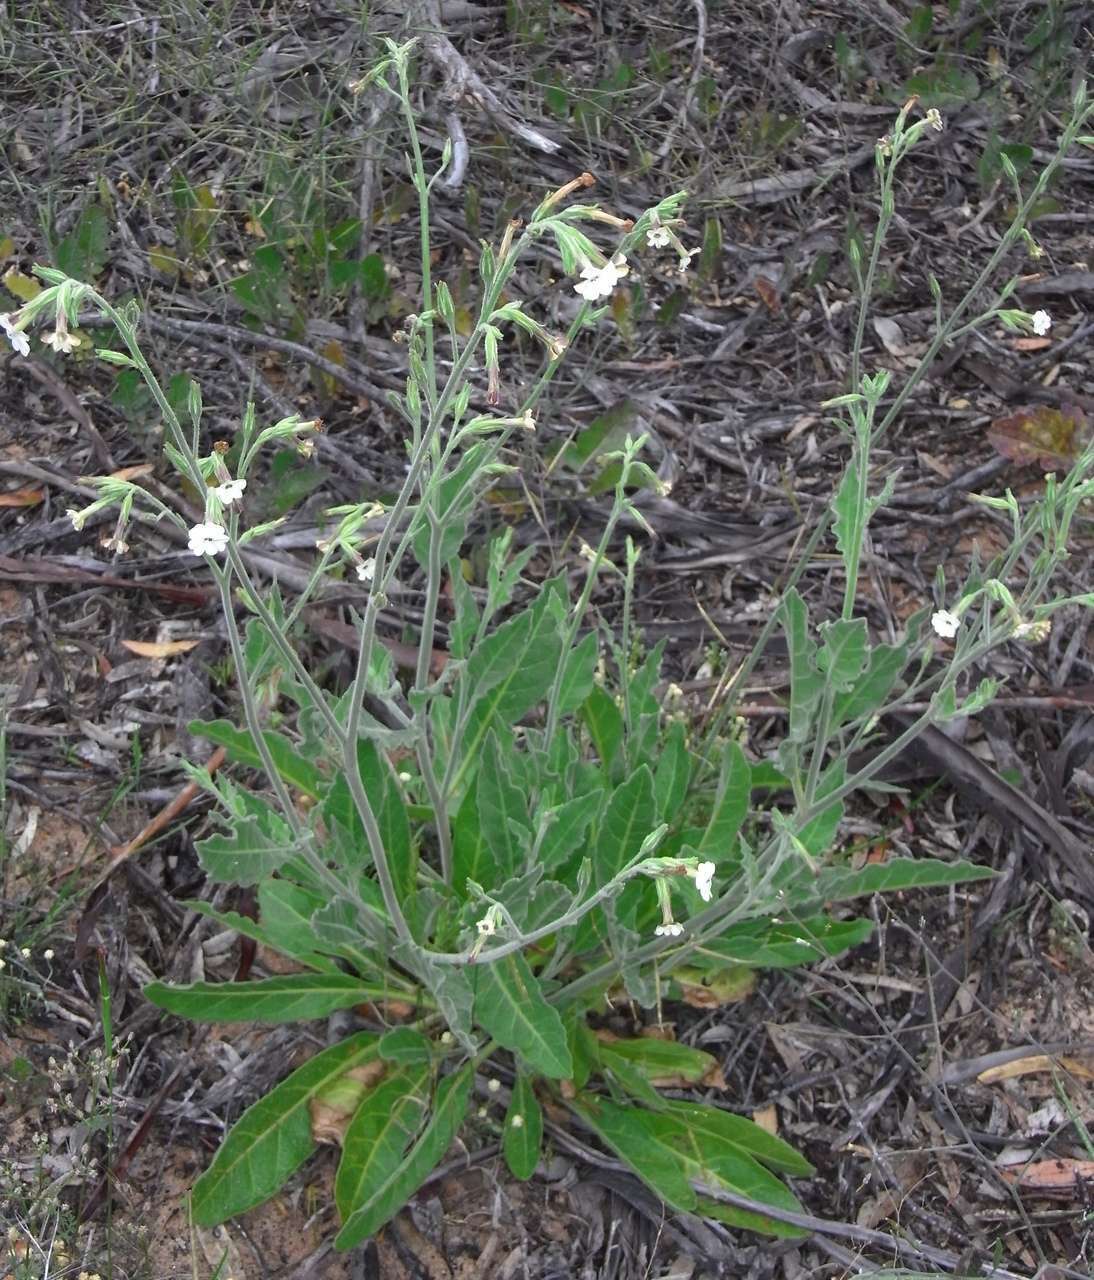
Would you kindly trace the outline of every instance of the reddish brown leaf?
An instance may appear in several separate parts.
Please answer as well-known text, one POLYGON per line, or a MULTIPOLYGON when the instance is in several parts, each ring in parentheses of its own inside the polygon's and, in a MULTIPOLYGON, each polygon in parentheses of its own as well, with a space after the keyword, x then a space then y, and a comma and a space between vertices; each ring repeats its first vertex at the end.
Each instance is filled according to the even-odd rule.
POLYGON ((781 304, 777 287, 764 276, 757 276, 754 281, 755 290, 771 314, 778 314, 781 304))
POLYGON ((24 507, 36 505, 44 499, 44 489, 23 488, 0 494, 0 507, 24 507))
POLYGON ((1090 438, 1090 426, 1081 408, 1069 405, 1058 408, 1042 406, 1017 410, 1012 416, 996 419, 987 431, 988 440, 1002 456, 1021 465, 1036 464, 1046 471, 1068 469, 1090 438))

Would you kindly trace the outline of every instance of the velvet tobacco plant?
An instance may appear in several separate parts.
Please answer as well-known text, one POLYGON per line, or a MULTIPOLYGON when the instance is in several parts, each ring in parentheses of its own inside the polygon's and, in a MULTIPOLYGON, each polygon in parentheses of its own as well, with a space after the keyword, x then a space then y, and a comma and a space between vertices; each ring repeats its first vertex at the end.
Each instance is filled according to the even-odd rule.
MULTIPOLYGON (((119 508, 118 539, 131 519, 173 522, 218 585, 244 718, 192 726, 266 779, 261 787, 191 766, 190 775, 216 798, 223 829, 197 845, 210 880, 255 887, 257 920, 194 901, 192 908, 283 954, 298 971, 242 983, 150 984, 145 995, 159 1007, 195 1020, 288 1022, 364 1008, 372 1020, 306 1061, 240 1117, 192 1191, 195 1220, 213 1225, 272 1196, 324 1140, 338 1143, 338 1247, 352 1247, 380 1228, 432 1173, 462 1128, 493 1127, 515 1177, 532 1176, 550 1115, 590 1130, 673 1208, 766 1232, 795 1235, 798 1202, 782 1177, 811 1173, 808 1162, 784 1142, 722 1107, 667 1099, 656 1087, 716 1080, 713 1056, 670 1040, 609 1037, 597 1018, 620 999, 649 1010, 675 998, 716 1005, 758 969, 800 965, 845 951, 869 935, 870 922, 842 916, 839 904, 876 891, 975 881, 992 873, 969 863, 903 858, 855 869, 838 848, 845 803, 928 723, 977 711, 995 687, 968 681, 995 645, 1041 632, 1062 602, 1049 594, 1071 522, 1094 488, 1091 454, 1027 512, 1011 496, 985 499, 1012 519, 1012 550, 947 601, 926 602, 895 643, 873 644, 856 606, 858 574, 870 520, 890 491, 871 492, 870 450, 926 370, 923 364, 890 400, 888 375, 860 369, 866 310, 892 207, 894 169, 941 119, 910 121, 911 103, 878 148, 882 217, 864 262, 849 393, 833 402, 850 444, 845 475, 747 664, 722 689, 703 733, 659 698, 661 648, 638 658, 629 620, 638 550, 628 541, 621 566, 607 555, 635 484, 656 484, 635 439, 619 450, 613 502, 575 600, 563 575, 533 588, 524 576, 532 553, 494 542, 483 591, 468 586, 458 557, 470 516, 515 433, 536 430, 535 408, 569 346, 596 323, 635 251, 671 250, 687 268, 678 194, 630 222, 570 198, 592 183, 586 174, 554 192, 480 255, 481 307, 470 335, 460 337, 448 288, 433 281, 428 202, 432 185, 421 150, 410 97, 411 46, 394 46, 367 79, 396 97, 404 116, 420 210, 423 311, 407 323, 407 389, 392 401, 405 427, 408 473, 395 501, 334 508, 310 578, 291 607, 252 580, 245 546, 271 526, 246 526, 247 488, 264 445, 287 440, 306 450, 314 424, 292 417, 262 429, 248 408, 231 470, 224 449, 201 452, 201 392, 192 386, 186 424, 176 415, 139 348, 135 307, 115 308, 90 287, 43 268, 49 288, 4 325, 18 348, 41 313, 67 333, 84 305, 114 324, 125 350, 98 354, 141 373, 165 420, 168 458, 205 502, 196 524, 125 479, 103 478, 93 507, 119 508), (293 641, 300 612, 339 563, 367 587, 354 678, 337 694, 319 684, 293 641), (776 627, 784 632, 791 661, 786 737, 773 760, 753 760, 731 730, 736 693, 776 627), (523 255, 554 251, 578 302, 566 334, 552 333, 508 290, 523 255), (376 626, 397 574, 414 564, 426 586, 416 669, 401 681, 376 626), (847 578, 841 615, 815 626, 796 584, 830 524, 847 578), (541 342, 546 363, 532 391, 512 413, 502 412, 501 339, 515 325, 541 342), (600 634, 589 608, 598 574, 620 575, 627 621, 622 639, 600 634), (930 707, 892 742, 874 746, 879 718, 925 696, 930 707), (430 666, 443 593, 450 594, 449 659, 440 675, 430 666), (485 369, 487 413, 473 413, 470 374, 485 369), (477 1080, 506 1111, 471 1113, 477 1080), (608 228, 618 239, 602 250, 589 233, 608 228)), ((940 311, 927 362, 963 325, 971 294, 946 317, 933 284, 940 311)), ((1036 325, 1024 312, 1001 313, 1010 286, 977 319, 1036 325)), ((1088 112, 1082 97, 1061 142, 1061 156, 1088 112)), ((1026 200, 1007 236, 1016 239, 1031 206, 1026 200)))

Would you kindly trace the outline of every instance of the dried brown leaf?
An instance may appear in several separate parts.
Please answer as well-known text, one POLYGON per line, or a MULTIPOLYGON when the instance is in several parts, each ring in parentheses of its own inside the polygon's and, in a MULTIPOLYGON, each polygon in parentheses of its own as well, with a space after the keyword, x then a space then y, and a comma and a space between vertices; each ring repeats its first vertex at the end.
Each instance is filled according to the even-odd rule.
POLYGON ((1002 456, 1020 465, 1037 464, 1045 471, 1068 469, 1090 438, 1090 425, 1083 411, 1076 406, 1066 405, 1059 408, 1044 406, 1019 409, 1012 415, 994 420, 987 432, 988 440, 1002 456))

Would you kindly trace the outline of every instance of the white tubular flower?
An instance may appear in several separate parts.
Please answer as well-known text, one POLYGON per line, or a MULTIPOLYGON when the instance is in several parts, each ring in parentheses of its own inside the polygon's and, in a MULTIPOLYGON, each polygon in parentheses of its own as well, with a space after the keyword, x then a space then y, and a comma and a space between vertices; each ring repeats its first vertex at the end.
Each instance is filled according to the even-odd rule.
POLYGON ((671 235, 667 228, 663 227, 655 227, 648 230, 646 234, 647 245, 652 248, 661 248, 668 247, 671 242, 671 235))
POLYGON ((375 558, 370 558, 363 561, 357 565, 356 571, 357 579, 363 583, 371 583, 373 579, 375 571, 375 558))
POLYGON ((931 108, 927 111, 925 119, 929 127, 939 132, 943 131, 944 127, 944 122, 942 117, 937 108, 931 108))
POLYGON ((41 337, 43 345, 50 347, 59 354, 65 355, 69 354, 81 345, 81 338, 76 335, 59 328, 41 337))
POLYGON ((482 938, 487 938, 493 936, 497 931, 496 925, 493 914, 488 911, 488 914, 476 922, 476 926, 479 933, 482 938))
POLYGON ((576 292, 590 302, 594 302, 601 298, 610 296, 616 286, 629 272, 625 256, 621 254, 617 254, 600 268, 588 263, 581 271, 581 281, 574 286, 576 292))
POLYGON ((230 479, 213 488, 213 494, 224 506, 229 506, 241 499, 247 483, 245 479, 230 479))
POLYGON ((519 1114, 515 1114, 510 1121, 511 1128, 518 1129, 522 1128, 524 1124, 524 1120, 523 1116, 519 1114))
POLYGON ((714 862, 709 861, 700 862, 694 874, 696 888, 703 900, 708 902, 712 900, 712 883, 716 868, 714 862))
POLYGON ((501 1088, 501 1083, 499 1079, 495 1078, 491 1078, 487 1084, 488 1091, 492 1094, 495 1094, 499 1092, 501 1088))
POLYGON ((960 617, 946 610, 938 610, 931 616, 931 624, 936 634, 945 639, 954 639, 960 627, 960 617))
POLYGON ((0 324, 15 351, 25 357, 30 355, 30 345, 27 336, 15 327, 8 314, 0 313, 0 324))
POLYGON ((682 936, 684 929, 683 923, 675 922, 669 922, 657 926, 655 929, 655 936, 676 937, 682 936))
POLYGON ((1039 310, 1032 315, 1032 325, 1033 331, 1036 335, 1041 336, 1047 335, 1052 326, 1052 320, 1050 314, 1044 310, 1039 310))
POLYGON ((74 509, 68 508, 65 513, 69 518, 75 531, 83 531, 85 516, 83 511, 74 509))
POLYGON ((220 524, 209 522, 195 525, 190 531, 188 546, 191 553, 196 556, 211 555, 215 556, 224 552, 228 544, 228 533, 220 524))

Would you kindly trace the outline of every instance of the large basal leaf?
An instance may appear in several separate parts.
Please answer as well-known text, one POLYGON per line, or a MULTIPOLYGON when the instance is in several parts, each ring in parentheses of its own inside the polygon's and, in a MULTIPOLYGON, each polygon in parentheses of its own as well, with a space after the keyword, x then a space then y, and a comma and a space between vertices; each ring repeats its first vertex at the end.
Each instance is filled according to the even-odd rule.
POLYGON ((794 1176, 811 1176, 815 1171, 810 1162, 793 1147, 745 1117, 718 1108, 684 1101, 668 1101, 667 1106, 669 1112, 685 1120, 696 1133, 709 1135, 712 1142, 728 1143, 772 1169, 794 1176))
POLYGON ((335 1180, 335 1200, 343 1222, 391 1177, 402 1161, 408 1147, 421 1128, 429 1103, 431 1073, 428 1065, 397 1067, 364 1095, 344 1135, 342 1155, 335 1180))
MULTIPOLYGON (((318 796, 324 783, 323 775, 314 764, 302 757, 287 737, 272 730, 265 730, 263 740, 282 779, 290 786, 311 797, 318 796)), ((245 728, 237 728, 225 719, 211 722, 193 721, 187 726, 190 733, 203 737, 224 747, 230 760, 260 769, 264 766, 251 733, 245 728)))
POLYGON ((312 1153, 316 1145, 312 1132, 309 1104, 313 1097, 348 1071, 377 1056, 378 1036, 362 1031, 311 1058, 243 1114, 229 1133, 208 1170, 196 1181, 192 1194, 193 1218, 199 1226, 213 1226, 250 1209, 272 1196, 312 1153))
POLYGON ((602 1062, 609 1063, 613 1058, 625 1062, 651 1083, 679 1087, 700 1082, 717 1067, 717 1060, 709 1053, 680 1043, 650 1036, 626 1039, 603 1039, 598 1047, 602 1062))
POLYGON ((573 1069, 565 1029, 557 1010, 547 1003, 536 979, 523 956, 518 951, 476 968, 475 1019, 500 1046, 518 1054, 531 1070, 551 1078, 569 1078, 573 1069))
POLYGON ((333 1011, 391 996, 389 990, 344 974, 319 973, 291 975, 241 983, 217 983, 203 982, 174 986, 154 982, 144 987, 144 995, 155 1005, 179 1016, 206 1022, 244 1022, 255 1021, 275 1023, 308 1020, 324 1017, 333 1011))
POLYGON ((673 1147, 664 1142, 648 1122, 652 1114, 635 1107, 625 1108, 595 1096, 583 1095, 568 1104, 616 1155, 629 1165, 642 1181, 669 1206, 679 1211, 691 1211, 696 1207, 697 1197, 690 1183, 685 1164, 673 1147))
POLYGON ((503 1149, 507 1164, 514 1177, 523 1181, 531 1178, 539 1161, 543 1135, 543 1121, 542 1110, 533 1090, 531 1080, 525 1072, 520 1071, 517 1075, 505 1121, 503 1137, 503 1149))
POLYGON ((799 921, 782 923, 777 925, 765 920, 734 926, 719 938, 705 943, 704 948, 732 963, 745 965, 751 968, 787 968, 813 963, 820 959, 839 955, 865 941, 873 933, 874 923, 867 919, 836 921, 824 915, 799 921))
POLYGON ((473 783, 466 792, 457 810, 453 823, 453 886, 462 895, 466 895, 466 884, 469 879, 481 884, 491 882, 490 850, 484 826, 479 813, 478 787, 473 783))
POLYGON ((430 1118, 411 1150, 388 1176, 370 1189, 366 1198, 347 1219, 335 1240, 335 1247, 341 1250, 352 1248, 372 1235, 398 1212, 425 1180, 443 1157, 455 1136, 466 1113, 474 1072, 473 1065, 469 1063, 458 1072, 442 1081, 437 1090, 430 1118))

